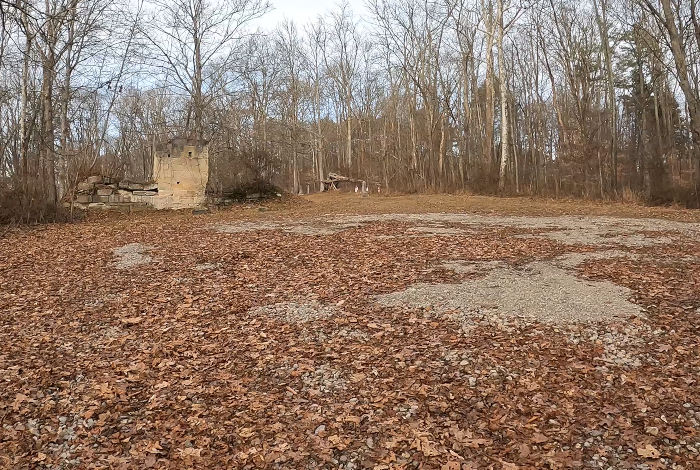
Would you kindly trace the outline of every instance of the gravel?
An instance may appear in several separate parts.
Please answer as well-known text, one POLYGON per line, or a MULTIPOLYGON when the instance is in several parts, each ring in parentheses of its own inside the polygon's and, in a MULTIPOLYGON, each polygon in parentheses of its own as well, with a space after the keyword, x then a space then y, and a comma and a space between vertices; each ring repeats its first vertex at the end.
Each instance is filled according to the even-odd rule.
MULTIPOLYGON (((459 213, 427 213, 425 214, 385 214, 363 215, 329 216, 303 220, 244 222, 215 224, 209 227, 222 233, 236 233, 271 230, 277 230, 298 235, 317 236, 331 235, 377 222, 400 222, 417 224, 407 230, 407 234, 423 236, 453 236, 465 234, 465 230, 459 227, 445 226, 445 224, 461 224, 464 228, 493 227, 509 227, 542 232, 515 235, 520 238, 547 238, 567 245, 582 245, 605 246, 623 245, 629 247, 640 247, 669 244, 675 240, 665 232, 670 232, 689 237, 700 237, 700 223, 688 223, 658 219, 633 219, 612 217, 570 216, 546 217, 524 216, 502 216, 459 213)), ((389 235, 384 238, 395 237, 400 235, 389 235)))
POLYGON ((424 214, 393 214, 361 215, 337 217, 339 223, 357 223, 366 224, 376 222, 410 222, 420 224, 461 224, 469 227, 496 226, 545 231, 540 234, 523 234, 518 236, 525 238, 548 238, 565 244, 576 245, 594 245, 598 246, 621 245, 639 247, 673 243, 673 239, 665 234, 654 235, 640 232, 672 232, 691 237, 700 237, 700 224, 679 222, 660 219, 632 219, 612 217, 570 216, 546 217, 524 216, 499 216, 451 213, 428 213, 424 214))
POLYGON ((344 390, 347 385, 347 381, 341 371, 327 364, 320 364, 315 370, 307 372, 302 375, 302 379, 305 388, 319 391, 324 394, 336 392, 344 390))
POLYGON ((383 306, 435 309, 439 313, 457 313, 467 327, 474 322, 474 316, 495 321, 512 318, 530 320, 559 325, 582 323, 607 322, 642 315, 641 308, 627 300, 631 294, 630 290, 606 281, 593 281, 583 280, 549 262, 534 262, 517 269, 502 267, 493 269, 483 278, 472 279, 458 284, 417 284, 402 291, 376 296, 376 301, 383 306))
POLYGON ((337 314, 338 310, 334 307, 323 305, 315 301, 302 303, 296 302, 284 302, 252 308, 250 311, 253 315, 261 315, 270 317, 276 320, 288 323, 305 323, 328 318, 337 314))
POLYGON ((137 266, 152 263, 152 258, 147 253, 153 249, 152 247, 138 243, 131 243, 118 248, 113 249, 114 256, 117 258, 113 264, 118 269, 128 269, 137 266))
POLYGON ((195 265, 194 269, 197 271, 210 271, 218 269, 221 265, 218 263, 203 263, 195 265))

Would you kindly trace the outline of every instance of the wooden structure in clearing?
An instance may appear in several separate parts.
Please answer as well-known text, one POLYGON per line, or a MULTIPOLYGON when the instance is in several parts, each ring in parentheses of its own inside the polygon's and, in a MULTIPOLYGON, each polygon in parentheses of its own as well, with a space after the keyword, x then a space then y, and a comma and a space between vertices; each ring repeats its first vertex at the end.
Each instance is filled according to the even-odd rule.
POLYGON ((365 192, 367 187, 366 182, 363 180, 350 178, 336 173, 329 173, 327 179, 322 181, 322 191, 329 191, 333 190, 347 192, 360 191, 365 192))

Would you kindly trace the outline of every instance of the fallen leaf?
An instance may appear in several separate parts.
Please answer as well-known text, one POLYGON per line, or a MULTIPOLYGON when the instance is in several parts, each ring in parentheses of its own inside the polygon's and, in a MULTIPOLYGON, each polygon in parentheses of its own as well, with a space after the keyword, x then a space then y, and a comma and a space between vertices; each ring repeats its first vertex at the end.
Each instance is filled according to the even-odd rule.
POLYGON ((182 457, 200 458, 201 457, 201 453, 203 449, 199 448, 185 448, 183 449, 178 449, 178 451, 182 457))
POLYGON ((123 324, 128 327, 129 326, 133 326, 138 324, 144 321, 144 317, 131 317, 129 318, 125 318, 121 320, 122 324, 123 324))
POLYGON ((645 447, 641 447, 636 449, 637 453, 639 456, 651 459, 658 459, 661 455, 659 451, 649 443, 645 447))
POLYGON ((242 428, 238 433, 240 437, 245 438, 249 438, 255 435, 253 428, 242 428))

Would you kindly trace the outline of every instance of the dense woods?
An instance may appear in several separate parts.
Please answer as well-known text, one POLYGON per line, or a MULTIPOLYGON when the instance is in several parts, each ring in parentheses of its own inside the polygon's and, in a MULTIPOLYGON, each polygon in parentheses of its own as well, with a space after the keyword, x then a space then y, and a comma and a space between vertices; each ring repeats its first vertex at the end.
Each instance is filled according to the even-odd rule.
POLYGON ((271 28, 264 19, 271 7, 262 0, 153 0, 134 2, 103 0, 0 0, 0 212, 30 219, 48 218, 81 179, 94 172, 148 181, 154 144, 180 135, 210 141, 210 192, 225 193, 254 180, 267 181, 294 192, 318 191, 330 171, 369 181, 371 191, 468 191, 672 202, 700 206, 700 8, 698 0, 438 0, 434 1, 372 0, 360 17, 342 3, 325 16, 300 24, 286 22, 271 28))

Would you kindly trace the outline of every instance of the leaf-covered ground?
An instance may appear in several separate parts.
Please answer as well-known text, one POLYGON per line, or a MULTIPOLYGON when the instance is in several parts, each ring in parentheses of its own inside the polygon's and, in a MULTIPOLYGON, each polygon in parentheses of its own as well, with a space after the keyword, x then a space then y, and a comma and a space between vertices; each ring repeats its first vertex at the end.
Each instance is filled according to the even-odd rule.
POLYGON ((376 198, 326 195, 198 215, 175 213, 93 216, 87 222, 10 230, 0 237, 0 468, 504 468, 700 468, 700 216, 697 212, 624 206, 451 196, 376 198), (610 300, 611 310, 632 306, 624 317, 612 310, 584 318, 583 309, 610 300), (600 297, 587 303, 586 292, 599 288, 600 297))

